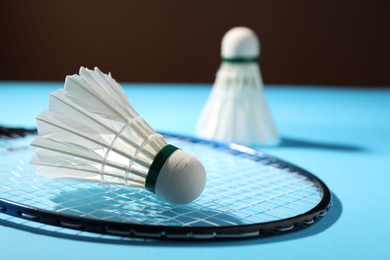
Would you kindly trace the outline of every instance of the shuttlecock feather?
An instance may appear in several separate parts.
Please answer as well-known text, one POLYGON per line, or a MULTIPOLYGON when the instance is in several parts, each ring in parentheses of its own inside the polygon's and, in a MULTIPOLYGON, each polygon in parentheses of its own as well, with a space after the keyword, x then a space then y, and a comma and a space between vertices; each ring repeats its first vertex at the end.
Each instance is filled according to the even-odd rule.
POLYGON ((265 145, 278 143, 278 135, 267 106, 264 91, 264 87, 258 63, 260 48, 258 39, 255 33, 247 27, 237 27, 228 31, 224 36, 222 40, 221 49, 222 63, 217 73, 216 78, 209 97, 198 121, 197 130, 199 136, 205 138, 237 143, 247 145, 265 145))
POLYGON ((49 109, 37 116, 37 125, 39 137, 30 144, 36 153, 31 162, 40 175, 51 178, 74 178, 135 187, 145 188, 169 202, 177 204, 183 204, 193 201, 201 194, 205 186, 206 176, 204 167, 195 157, 167 143, 160 134, 156 133, 132 107, 122 88, 111 76, 103 73, 97 68, 90 70, 81 67, 78 75, 66 76, 64 89, 58 90, 49 94, 49 109))

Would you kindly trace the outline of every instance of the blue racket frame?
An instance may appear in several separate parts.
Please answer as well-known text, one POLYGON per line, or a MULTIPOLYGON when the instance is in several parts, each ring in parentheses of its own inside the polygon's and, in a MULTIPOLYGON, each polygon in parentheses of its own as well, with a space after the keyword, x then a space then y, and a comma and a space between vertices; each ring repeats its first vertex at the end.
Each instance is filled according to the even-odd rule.
POLYGON ((223 150, 234 155, 244 155, 251 160, 260 161, 265 165, 269 164, 277 168, 296 172, 305 177, 315 184, 322 194, 322 197, 318 204, 308 211, 293 217, 279 220, 260 223, 226 226, 182 226, 154 225, 128 222, 124 223, 93 218, 83 217, 44 209, 35 207, 9 200, 0 197, 0 212, 12 216, 49 225, 97 233, 104 234, 128 237, 160 239, 181 240, 221 240, 264 237, 298 230, 311 225, 320 219, 325 216, 332 204, 332 200, 330 191, 323 181, 314 175, 292 164, 269 155, 247 147, 234 144, 223 143, 189 136, 164 132, 159 132, 165 136, 188 141, 194 143, 200 143, 223 150))

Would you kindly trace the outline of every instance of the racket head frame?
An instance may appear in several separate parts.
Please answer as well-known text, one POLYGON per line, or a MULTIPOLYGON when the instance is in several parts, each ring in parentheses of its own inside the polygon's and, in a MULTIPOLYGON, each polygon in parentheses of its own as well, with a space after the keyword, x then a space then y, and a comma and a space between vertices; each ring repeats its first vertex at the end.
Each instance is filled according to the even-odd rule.
POLYGON ((206 227, 200 226, 173 226, 153 225, 128 222, 124 223, 92 218, 82 217, 38 208, 8 200, 0 197, 0 212, 15 217, 63 228, 68 228, 83 231, 118 236, 152 239, 161 239, 187 241, 200 240, 227 240, 264 237, 295 231, 309 226, 321 219, 328 211, 332 204, 331 192, 324 182, 314 175, 303 169, 285 161, 253 149, 240 145, 207 140, 183 135, 164 132, 160 132, 162 135, 198 143, 206 144, 218 148, 226 149, 235 154, 247 154, 257 160, 266 160, 275 167, 299 173, 307 178, 316 185, 322 194, 322 198, 317 205, 305 213, 289 218, 274 221, 252 224, 225 226, 206 227))

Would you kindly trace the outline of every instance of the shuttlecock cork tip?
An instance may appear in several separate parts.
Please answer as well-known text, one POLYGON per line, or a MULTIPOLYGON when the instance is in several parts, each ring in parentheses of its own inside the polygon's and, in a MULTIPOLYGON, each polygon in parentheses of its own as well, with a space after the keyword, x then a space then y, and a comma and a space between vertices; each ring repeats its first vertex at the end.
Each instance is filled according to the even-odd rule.
POLYGON ((257 59, 260 54, 260 46, 259 41, 254 31, 246 27, 236 27, 229 30, 224 36, 222 40, 221 47, 221 55, 223 59, 257 59))
POLYGON ((206 180, 206 174, 205 169, 198 159, 184 151, 176 148, 171 155, 167 158, 159 171, 154 184, 153 191, 156 195, 173 204, 187 204, 198 198, 205 188, 206 180))

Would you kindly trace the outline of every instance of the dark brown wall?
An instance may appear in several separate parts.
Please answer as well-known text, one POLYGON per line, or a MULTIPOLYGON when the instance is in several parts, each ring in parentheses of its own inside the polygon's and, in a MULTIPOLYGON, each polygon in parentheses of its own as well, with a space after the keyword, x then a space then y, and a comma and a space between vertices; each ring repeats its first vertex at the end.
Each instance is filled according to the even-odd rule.
POLYGON ((96 65, 105 71, 111 71, 119 81, 146 82, 212 82, 219 65, 220 39, 229 28, 240 25, 251 27, 258 33, 262 47, 261 65, 265 83, 281 83, 347 85, 390 85, 390 1, 381 0, 366 1, 362 0, 316 1, 309 0, 293 1, 229 0, 219 1, 207 0, 190 1, 172 0, 149 1, 145 0, 131 1, 76 0, 60 1, 45 0, 27 1, 0 1, 0 80, 63 80, 65 75, 77 72, 80 65, 91 67, 96 65))

